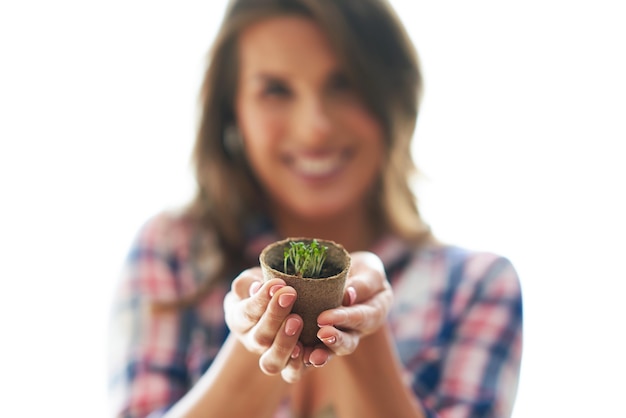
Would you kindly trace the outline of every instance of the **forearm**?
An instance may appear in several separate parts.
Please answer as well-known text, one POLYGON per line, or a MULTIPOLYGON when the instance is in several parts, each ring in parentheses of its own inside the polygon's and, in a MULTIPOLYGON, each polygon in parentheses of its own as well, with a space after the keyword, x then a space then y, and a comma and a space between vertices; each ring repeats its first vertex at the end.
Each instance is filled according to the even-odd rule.
POLYGON ((272 417, 288 387, 288 384, 282 380, 280 376, 268 376, 261 372, 258 363, 259 356, 249 352, 231 335, 225 343, 210 368, 191 390, 168 412, 167 417, 181 417, 190 418, 212 416, 228 418, 229 417, 237 418, 249 416, 262 417, 272 417))
POLYGON ((394 417, 410 417, 421 418, 425 417, 419 402, 410 388, 403 380, 402 373, 402 368, 386 326, 374 333, 361 341, 357 350, 351 355, 340 357, 334 359, 345 372, 340 374, 344 380, 336 387, 341 388, 342 395, 335 400, 338 416, 349 418, 373 418, 385 416, 394 417))

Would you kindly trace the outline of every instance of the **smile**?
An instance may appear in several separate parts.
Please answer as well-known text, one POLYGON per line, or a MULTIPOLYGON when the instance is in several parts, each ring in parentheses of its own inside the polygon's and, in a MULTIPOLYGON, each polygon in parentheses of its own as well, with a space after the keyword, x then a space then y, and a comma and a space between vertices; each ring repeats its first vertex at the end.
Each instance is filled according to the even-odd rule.
POLYGON ((303 156, 305 155, 291 156, 287 161, 291 169, 295 171, 298 175, 306 177, 314 177, 318 178, 331 176, 341 170, 348 160, 349 154, 348 152, 337 152, 318 156, 303 156))

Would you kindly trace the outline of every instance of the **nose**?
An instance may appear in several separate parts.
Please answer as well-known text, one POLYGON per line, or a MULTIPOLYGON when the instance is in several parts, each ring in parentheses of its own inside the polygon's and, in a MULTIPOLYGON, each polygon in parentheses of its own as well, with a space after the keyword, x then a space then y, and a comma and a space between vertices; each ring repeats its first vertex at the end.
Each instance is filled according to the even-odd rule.
POLYGON ((293 121, 295 125, 294 128, 296 139, 304 145, 313 147, 325 144, 329 140, 332 129, 332 122, 328 107, 321 98, 315 97, 302 102, 297 114, 293 121))

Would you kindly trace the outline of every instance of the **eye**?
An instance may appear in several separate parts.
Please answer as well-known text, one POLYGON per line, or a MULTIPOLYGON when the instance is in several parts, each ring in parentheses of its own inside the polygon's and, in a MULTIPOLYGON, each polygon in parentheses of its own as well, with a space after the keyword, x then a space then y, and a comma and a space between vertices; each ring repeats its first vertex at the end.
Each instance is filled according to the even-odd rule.
POLYGON ((291 95, 291 91, 287 85, 283 82, 276 80, 267 80, 264 85, 262 91, 262 96, 277 97, 288 97, 291 95))

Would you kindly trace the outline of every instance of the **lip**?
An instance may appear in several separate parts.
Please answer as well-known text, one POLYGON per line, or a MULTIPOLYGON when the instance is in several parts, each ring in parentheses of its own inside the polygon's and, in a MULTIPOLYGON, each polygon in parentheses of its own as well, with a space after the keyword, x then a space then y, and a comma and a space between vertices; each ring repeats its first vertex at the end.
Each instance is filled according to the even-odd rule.
POLYGON ((294 152, 285 154, 282 159, 286 166, 293 174, 296 177, 309 182, 316 182, 325 181, 334 178, 343 171, 351 159, 353 153, 347 149, 341 150, 312 151, 300 152, 294 152))
POLYGON ((304 152, 288 154, 282 159, 291 172, 298 178, 311 182, 316 182, 323 181, 335 178, 347 165, 351 159, 354 153, 347 149, 342 150, 315 152, 304 152))

